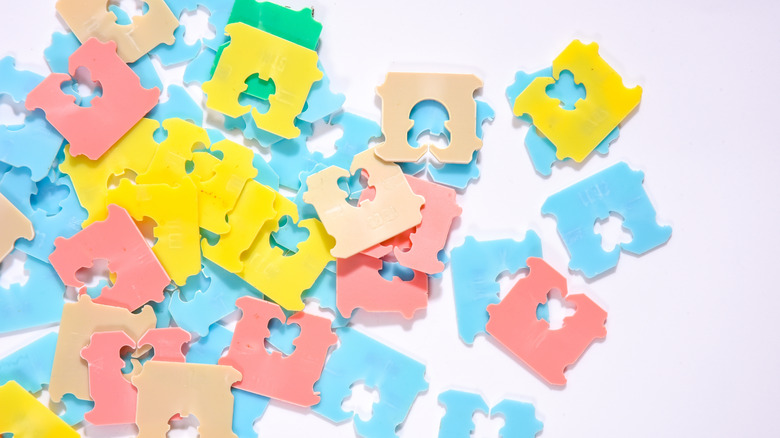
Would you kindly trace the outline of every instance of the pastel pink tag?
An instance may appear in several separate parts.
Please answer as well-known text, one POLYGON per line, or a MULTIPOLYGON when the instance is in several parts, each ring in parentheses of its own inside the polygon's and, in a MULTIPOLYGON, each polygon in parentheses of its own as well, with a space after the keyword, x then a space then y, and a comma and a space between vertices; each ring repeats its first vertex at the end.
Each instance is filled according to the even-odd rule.
MULTIPOLYGON (((181 349, 191 338, 189 333, 180 328, 173 327, 148 330, 137 344, 124 331, 95 332, 91 337, 90 344, 81 350, 81 357, 87 361, 88 367, 90 394, 95 404, 93 409, 85 414, 85 419, 94 425, 110 425, 134 423, 136 418, 137 390, 122 374, 121 370, 125 364, 120 355, 120 350, 124 347, 136 348, 151 345, 154 349, 154 355, 150 360, 155 361, 184 362, 185 357, 181 349)), ((133 368, 133 374, 137 374, 139 370, 133 368)))
POLYGON ((326 318, 302 312, 298 312, 287 318, 279 305, 252 297, 240 297, 235 303, 244 313, 236 326, 228 353, 218 361, 219 365, 232 366, 244 376, 241 382, 234 385, 236 388, 306 407, 317 404, 321 398, 313 390, 313 385, 320 377, 329 348, 337 343, 338 337, 331 331, 331 321, 326 318), (270 336, 269 323, 274 318, 282 322, 299 324, 301 332, 298 338, 293 341, 295 349, 291 355, 283 356, 279 351, 267 352, 263 341, 270 336))
POLYGON ((548 383, 554 385, 565 385, 566 381, 564 374, 565 368, 577 361, 591 343, 596 339, 605 337, 607 313, 584 294, 568 295, 566 279, 541 259, 532 257, 527 260, 530 271, 528 276, 520 279, 500 303, 489 305, 487 309, 490 316, 486 326, 487 332, 500 342, 548 383), (548 322, 535 316, 538 305, 547 302, 547 295, 553 289, 558 289, 567 302, 576 305, 576 313, 564 319, 562 328, 552 331, 548 322))
POLYGON ((90 38, 69 57, 69 74, 52 73, 33 89, 26 98, 25 107, 29 110, 41 109, 45 112, 46 118, 70 144, 69 153, 74 156, 85 154, 89 159, 95 160, 99 158, 157 104, 161 91, 157 88, 147 89, 142 86, 139 78, 133 71, 116 53, 116 45, 115 41, 101 42, 94 38, 90 38), (89 107, 82 107, 75 103, 75 97, 63 92, 61 88, 62 83, 71 79, 79 67, 84 67, 90 72, 90 79, 100 84, 102 88, 102 95, 92 99, 89 107))
POLYGON ((123 208, 113 204, 108 206, 108 216, 106 220, 93 223, 70 238, 59 237, 54 241, 55 249, 48 259, 65 285, 80 289, 81 294, 87 292, 83 282, 77 279, 76 274, 80 268, 92 266, 95 259, 108 259, 108 269, 116 275, 113 286, 105 286, 102 290, 100 296, 94 299, 95 303, 120 307, 133 311, 150 301, 161 302, 164 298, 164 288, 170 284, 170 278, 152 251, 130 216, 123 208))
MULTIPOLYGON (((439 252, 444 249, 453 221, 463 211, 456 201, 456 193, 454 189, 407 175, 404 175, 414 193, 425 198, 425 203, 421 210, 422 220, 419 225, 363 252, 376 258, 380 258, 392 251, 401 265, 427 274, 435 274, 443 271, 445 266, 438 258, 439 252)), ((360 203, 374 195, 370 187, 361 193, 360 203)))
POLYGON ((367 312, 399 312, 407 319, 411 319, 417 310, 427 307, 428 297, 428 278, 426 274, 418 271, 414 271, 414 277, 407 282, 395 276, 391 282, 382 277, 379 272, 382 268, 382 260, 363 254, 357 254, 346 259, 337 259, 337 307, 342 316, 349 318, 354 310, 359 307, 367 312))

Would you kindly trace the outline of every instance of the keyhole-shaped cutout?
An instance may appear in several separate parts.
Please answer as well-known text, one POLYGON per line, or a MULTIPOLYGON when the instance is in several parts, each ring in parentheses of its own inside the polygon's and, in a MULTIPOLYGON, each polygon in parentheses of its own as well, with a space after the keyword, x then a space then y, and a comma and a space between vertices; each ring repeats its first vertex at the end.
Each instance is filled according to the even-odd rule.
POLYGON ((298 252, 298 245, 308 239, 310 233, 308 229, 304 227, 300 227, 294 222, 290 216, 284 215, 279 222, 279 229, 275 232, 271 233, 271 247, 278 247, 283 250, 285 256, 289 256, 298 252))
POLYGON ((572 73, 568 70, 562 70, 558 80, 554 83, 547 86, 545 91, 549 97, 560 100, 560 108, 567 110, 572 110, 576 109, 576 103, 581 99, 586 99, 586 90, 584 84, 576 82, 572 73))
POLYGON ((154 356, 154 349, 151 347, 137 358, 132 357, 136 353, 137 349, 127 347, 123 347, 120 351, 120 356, 124 362, 124 366, 121 370, 121 372, 128 381, 130 381, 129 377, 134 370, 134 366, 131 360, 136 359, 139 361, 141 367, 154 356))
POLYGON ((112 280, 115 274, 111 272, 108 266, 109 263, 107 259, 101 259, 94 259, 91 266, 89 266, 80 268, 75 274, 76 278, 85 285, 88 289, 94 288, 102 283, 107 283, 109 287, 114 285, 112 280))
POLYGON ((114 13, 116 17, 115 23, 122 25, 127 25, 131 24, 134 17, 143 15, 148 12, 148 6, 143 0, 110 0, 107 4, 107 10, 114 13))
POLYGON ((255 73, 247 78, 244 82, 247 86, 247 90, 241 93, 238 100, 239 104, 244 105, 248 105, 255 109, 258 113, 262 114, 267 113, 270 109, 270 104, 269 99, 271 95, 275 94, 276 90, 275 84, 272 78, 266 80, 259 78, 259 74, 255 73), (247 93, 250 89, 253 94, 247 93))
POLYGON ((407 140, 410 146, 417 148, 426 145, 433 145, 439 148, 445 148, 449 145, 450 139, 450 134, 445 126, 445 122, 449 120, 449 114, 447 110, 440 102, 433 100, 423 100, 415 105, 410 111, 409 118, 415 123, 407 134, 407 140))
POLYGON ((284 358, 294 353, 296 346, 292 343, 300 336, 301 330, 300 325, 296 323, 288 324, 284 324, 278 319, 274 318, 269 321, 268 328, 270 332, 270 336, 264 340, 264 344, 266 351, 270 353, 275 351, 281 353, 284 358))
POLYGON ((362 169, 358 169, 356 172, 348 177, 342 177, 337 180, 338 187, 348 194, 345 198, 346 202, 355 207, 358 207, 360 202, 371 201, 375 196, 375 190, 371 189, 366 192, 365 198, 361 201, 360 198, 364 190, 368 189, 368 173, 362 169))
POLYGON ((137 175, 137 173, 130 169, 126 169, 122 174, 116 175, 111 175, 107 182, 107 188, 112 189, 118 187, 122 179, 128 179, 132 182, 135 182, 137 175))
POLYGON ((30 271, 23 268, 27 259, 27 255, 20 251, 12 251, 0 264, 0 288, 4 289, 8 289, 13 285, 18 285, 22 287, 26 284, 30 276, 30 271))
POLYGON ((59 185, 53 182, 47 177, 40 181, 37 185, 38 193, 31 196, 31 206, 35 209, 45 211, 48 217, 54 216, 62 210, 60 203, 70 194, 70 189, 65 185, 59 185))
POLYGON ((402 266, 397 261, 387 260, 383 258, 382 261, 382 267, 379 272, 380 276, 388 281, 392 281, 394 277, 397 277, 404 281, 411 281, 414 277, 414 272, 412 269, 402 266))
POLYGON ((150 217, 143 217, 142 221, 135 221, 135 223, 148 245, 151 247, 155 245, 158 239, 154 234, 154 230, 157 226, 156 221, 150 217))
POLYGON ((351 395, 344 399, 341 406, 345 412, 352 412, 358 416, 363 421, 369 421, 373 415, 373 405, 380 401, 380 396, 378 390, 367 386, 362 382, 356 382, 350 386, 351 391, 351 395))
POLYGON ((574 314, 576 310, 574 306, 572 306, 562 297, 561 293, 558 289, 554 289, 547 293, 547 302, 544 304, 540 304, 537 308, 537 319, 545 319, 549 324, 551 330, 557 330, 563 327, 563 323, 564 319, 574 314))
POLYGON ((216 29, 209 21, 211 14, 204 6, 198 6, 195 10, 189 11, 185 10, 179 18, 180 25, 184 27, 183 37, 185 44, 192 45, 198 42, 202 39, 213 39, 216 35, 216 29))
POLYGON ((70 81, 64 81, 61 85, 61 89, 64 93, 69 94, 75 97, 75 104, 82 107, 91 107, 93 99, 98 98, 102 95, 103 90, 99 82, 92 81, 88 68, 81 66, 76 69, 75 73, 70 81))
MULTIPOLYGON (((63 417, 67 412, 69 408, 67 403, 73 403, 73 409, 77 410, 90 410, 94 405, 94 401, 79 400, 69 393, 64 395, 61 401, 56 403, 50 400, 46 403, 43 398, 44 394, 40 393, 41 395, 37 398, 46 405, 48 405, 49 409, 59 417, 63 417)), ((47 393, 45 398, 49 398, 47 393)))
MULTIPOLYGON (((208 148, 202 143, 198 143, 192 148, 193 154, 205 153, 213 156, 219 160, 222 160, 224 157, 224 153, 217 150, 213 151, 208 148)), ((185 161, 185 172, 190 175, 195 169, 195 162, 193 159, 185 161)), ((200 174, 199 177, 203 182, 213 177, 215 173, 213 171, 206 174, 207 175, 200 174)))
POLYGON ((473 431, 470 436, 476 438, 500 438, 500 429, 504 427, 505 423, 504 419, 501 416, 491 417, 486 413, 477 410, 472 417, 475 426, 473 431))
POLYGON ((608 252, 613 250, 618 245, 631 242, 633 238, 631 232, 627 228, 623 227, 623 217, 616 212, 610 212, 609 216, 604 220, 598 219, 594 226, 594 233, 601 235, 602 240, 601 245, 603 250, 608 252))
POLYGON ((177 415, 171 418, 169 421, 170 428, 166 435, 167 438, 183 438, 187 437, 198 436, 198 430, 200 423, 195 414, 190 415, 185 417, 181 417, 177 415))

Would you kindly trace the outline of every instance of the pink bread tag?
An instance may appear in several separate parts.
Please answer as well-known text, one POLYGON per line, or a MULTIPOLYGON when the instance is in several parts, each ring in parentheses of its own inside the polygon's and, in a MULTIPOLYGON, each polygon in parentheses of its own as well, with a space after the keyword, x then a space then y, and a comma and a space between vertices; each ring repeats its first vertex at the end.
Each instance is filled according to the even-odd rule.
MULTIPOLYGON (((408 175, 404 175, 414 193, 425 198, 425 203, 421 210, 422 220, 419 225, 363 252, 376 258, 380 258, 392 251, 401 265, 427 274, 436 274, 444 270, 444 264, 438 259, 438 255, 445 245, 454 219, 460 215, 462 210, 456 201, 456 193, 454 189, 408 175)), ((374 190, 368 188, 361 193, 360 202, 369 199, 373 194, 374 190)))
POLYGON ((69 74, 52 73, 39 84, 28 94, 25 104, 27 110, 41 109, 45 112, 46 118, 70 144, 69 153, 74 156, 85 155, 94 161, 100 157, 158 103, 160 92, 157 88, 147 89, 142 86, 139 78, 133 71, 116 53, 116 43, 112 41, 104 43, 94 38, 90 38, 69 57, 69 74), (89 70, 91 80, 99 82, 103 90, 102 96, 92 98, 90 107, 82 107, 75 103, 75 97, 65 93, 61 90, 62 83, 72 79, 79 67, 84 67, 89 70))
POLYGON ((605 337, 607 313, 584 294, 568 295, 566 279, 540 258, 530 257, 527 261, 530 271, 527 277, 521 278, 500 303, 489 305, 487 309, 490 316, 486 326, 487 332, 495 338, 551 385, 565 385, 566 381, 564 374, 565 368, 577 361, 591 343, 596 339, 605 337), (564 319, 562 328, 552 331, 548 322, 537 317, 536 312, 538 305, 547 302, 547 295, 553 289, 558 289, 565 300, 577 306, 575 314, 564 319))
POLYGON ((296 350, 286 357, 277 351, 269 352, 265 349, 264 340, 270 336, 269 323, 274 318, 284 323, 285 315, 279 305, 252 297, 240 297, 235 304, 242 310, 243 314, 236 327, 228 353, 218 361, 219 365, 232 366, 244 376, 241 382, 234 385, 236 388, 306 407, 317 404, 321 398, 313 390, 313 385, 320 377, 329 348, 337 343, 338 337, 331 331, 331 320, 301 311, 294 314, 287 319, 287 324, 298 324, 301 330, 298 338, 293 341, 296 350))
POLYGON ((113 286, 105 286, 102 290, 100 296, 93 300, 95 303, 120 307, 133 311, 150 301, 161 302, 164 298, 163 289, 170 284, 170 278, 157 259, 128 213, 118 205, 108 205, 108 218, 101 222, 94 222, 70 238, 58 237, 55 241, 55 249, 48 258, 65 285, 80 288, 80 294, 85 293, 84 283, 77 279, 76 274, 80 268, 91 266, 95 259, 108 259, 108 269, 116 275, 113 286))
MULTIPOLYGON (((134 423, 136 419, 137 389, 123 375, 121 371, 125 364, 120 355, 122 347, 136 348, 151 345, 154 349, 152 361, 185 362, 185 357, 181 349, 191 338, 189 333, 179 327, 153 329, 146 332, 137 345, 124 331, 97 332, 93 334, 89 345, 81 350, 81 357, 88 362, 88 368, 90 395, 95 403, 93 409, 85 414, 84 418, 91 423, 97 425, 110 425, 134 423)), ((139 371, 134 367, 132 374, 136 375, 139 371)))
POLYGON ((379 272, 382 267, 382 260, 363 254, 357 254, 349 258, 337 260, 337 306, 342 316, 349 318, 354 310, 359 307, 367 312, 399 312, 407 319, 411 319, 417 310, 427 307, 428 297, 428 276, 424 273, 414 270, 414 277, 407 282, 395 276, 391 282, 382 277, 379 272))

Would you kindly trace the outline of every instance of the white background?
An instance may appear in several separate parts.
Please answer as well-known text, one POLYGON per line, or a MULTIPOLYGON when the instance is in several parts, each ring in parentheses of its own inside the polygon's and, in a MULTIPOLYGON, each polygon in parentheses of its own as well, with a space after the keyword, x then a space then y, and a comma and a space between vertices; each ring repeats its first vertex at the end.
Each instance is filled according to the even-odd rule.
MULTIPOLYGON (((357 316, 356 327, 426 364, 430 390, 417 399, 400 434, 406 437, 435 437, 444 409, 436 403, 439 392, 453 388, 479 391, 490 406, 507 397, 534 402, 546 437, 770 436, 776 434, 776 411, 780 403, 780 356, 775 316, 780 300, 776 285, 778 236, 777 131, 779 8, 776 2, 674 1, 637 2, 617 1, 413 1, 372 2, 364 1, 314 1, 315 17, 324 24, 319 53, 335 90, 346 94, 346 109, 379 120, 379 102, 374 90, 389 69, 474 72, 485 81, 481 97, 496 109, 495 122, 485 128, 485 142, 480 161, 481 179, 459 198, 464 211, 448 247, 460 246, 467 234, 482 239, 522 236, 529 227, 540 233, 546 260, 564 272, 568 258, 555 229, 555 219, 539 215, 545 197, 620 160, 646 172, 645 187, 658 212, 659 223, 674 226, 670 243, 639 258, 623 255, 615 272, 590 282, 570 272, 570 291, 587 293, 609 311, 607 340, 593 345, 568 373, 566 389, 551 389, 485 336, 469 348, 458 339, 449 271, 433 283, 429 308, 410 323, 395 317, 357 316), (517 70, 534 71, 545 67, 574 38, 599 42, 601 55, 622 75, 627 86, 641 85, 644 90, 640 107, 625 125, 607 157, 593 156, 581 166, 556 168, 547 180, 534 172, 522 142, 527 128, 514 120, 503 93, 517 70)), ((47 74, 42 55, 53 31, 62 29, 51 0, 21 2, 3 0, 0 16, 0 53, 18 56, 18 66, 47 74)), ((273 402, 255 429, 264 437, 353 436, 353 424, 335 425, 305 410, 273 402)), ((0 357, 41 334, 37 332, 0 337, 0 357)), ((495 436, 500 423, 479 422, 478 436, 495 436)), ((119 430, 89 427, 90 436, 109 436, 119 430)), ((165 73, 174 82, 182 80, 180 69, 165 73)), ((289 0, 296 9, 313 3, 289 0)))

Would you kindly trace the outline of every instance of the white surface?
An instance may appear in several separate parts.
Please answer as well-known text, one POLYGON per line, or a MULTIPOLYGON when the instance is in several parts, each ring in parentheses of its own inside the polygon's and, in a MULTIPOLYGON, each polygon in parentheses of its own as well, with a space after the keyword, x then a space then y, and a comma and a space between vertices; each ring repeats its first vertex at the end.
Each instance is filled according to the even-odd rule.
MULTIPOLYGON (((778 71, 778 3, 706 1, 640 3, 620 1, 501 2, 456 0, 421 2, 406 0, 381 2, 315 1, 315 17, 324 24, 320 54, 335 89, 346 94, 346 109, 380 120, 379 102, 374 91, 390 69, 475 72, 486 82, 482 96, 497 112, 494 123, 486 127, 480 181, 460 197, 464 212, 448 246, 459 246, 467 234, 482 239, 521 236, 530 227, 542 236, 545 257, 558 269, 564 269, 569 258, 555 231, 555 219, 539 215, 545 197, 622 159, 646 173, 645 186, 663 224, 674 226, 669 244, 639 258, 623 255, 616 271, 589 283, 571 274, 570 290, 586 292, 609 311, 607 340, 593 345, 569 373, 566 389, 551 389, 484 336, 471 349, 458 340, 449 270, 434 284, 428 311, 411 322, 389 317, 358 316, 356 327, 426 364, 430 389, 416 401, 400 434, 405 437, 435 437, 443 410, 436 402, 439 392, 452 388, 480 391, 491 406, 507 396, 534 402, 546 437, 770 436, 776 432, 775 411, 780 402, 780 356, 774 316, 780 302, 775 284, 779 187, 776 182, 778 71), (517 70, 533 71, 545 67, 574 38, 600 43, 602 56, 622 75, 627 85, 640 84, 644 90, 641 104, 606 157, 591 157, 580 169, 558 168, 548 180, 535 175, 522 142, 526 128, 514 121, 503 93, 517 70)), ((60 28, 51 0, 30 3, 4 0, 0 23, 0 53, 18 55, 18 66, 46 73, 42 55, 53 31, 60 28)), ((352 424, 335 425, 303 410, 273 402, 255 429, 264 437, 353 436, 352 424)), ((0 338, 0 356, 20 346, 25 335, 0 338)), ((496 425, 482 427, 477 436, 495 435, 496 425)), ((113 432, 90 428, 90 436, 109 436, 113 432)), ((296 0, 288 3, 295 8, 311 4, 296 0)), ((180 69, 170 76, 180 82, 180 69)))

